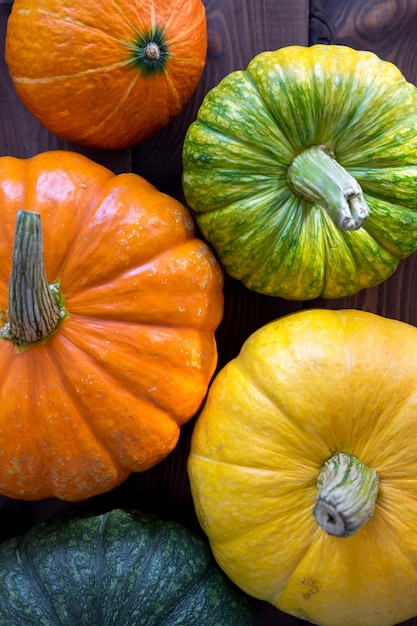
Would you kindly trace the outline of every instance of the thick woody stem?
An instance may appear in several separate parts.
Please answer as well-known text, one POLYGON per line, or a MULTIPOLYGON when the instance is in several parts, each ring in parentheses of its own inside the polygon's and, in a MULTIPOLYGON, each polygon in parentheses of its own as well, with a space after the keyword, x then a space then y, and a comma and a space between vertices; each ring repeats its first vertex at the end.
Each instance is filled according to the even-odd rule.
POLYGON ((313 204, 318 204, 323 207, 338 227, 343 230, 357 230, 363 225, 369 215, 369 208, 363 196, 362 190, 358 182, 329 153, 323 146, 313 146, 296 155, 287 171, 287 178, 290 188, 298 195, 313 204))
POLYGON ((16 223, 16 229, 12 261, 12 268, 9 284, 8 321, 1 333, 2 338, 9 339, 17 346, 25 346, 44 340, 57 326, 61 317, 60 308, 47 281, 44 267, 41 220, 39 213, 23 210, 17 212, 16 223))
POLYGON ((313 512, 313 516, 317 523, 329 534, 341 537, 348 537, 358 531, 372 516, 374 512, 379 489, 379 478, 375 470, 367 466, 350 454, 338 453, 328 459, 322 466, 317 482, 318 492, 313 512))

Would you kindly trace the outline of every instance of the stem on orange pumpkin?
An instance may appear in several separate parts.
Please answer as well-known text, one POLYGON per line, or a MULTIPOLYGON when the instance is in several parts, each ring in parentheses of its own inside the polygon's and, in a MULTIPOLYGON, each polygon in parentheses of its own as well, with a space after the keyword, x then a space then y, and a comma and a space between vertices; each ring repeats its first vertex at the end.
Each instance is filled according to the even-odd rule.
POLYGON ((157 61, 160 59, 161 55, 161 50, 157 43, 153 42, 149 42, 146 46, 144 50, 144 57, 149 61, 157 61))
POLYGON ((61 298, 56 284, 49 286, 45 272, 43 256, 42 228, 40 214, 31 211, 19 210, 16 217, 16 227, 12 260, 12 268, 9 283, 7 322, 0 332, 1 338, 10 340, 17 347, 24 347, 43 340, 55 330, 63 316, 63 310, 60 306, 61 298))
POLYGON ((338 227, 343 230, 356 230, 360 228, 369 216, 369 208, 363 196, 362 190, 356 179, 345 170, 324 146, 312 146, 302 151, 294 158, 287 171, 287 178, 289 186, 296 194, 313 204, 318 204, 323 207, 338 227))
POLYGON ((323 464, 317 480, 318 492, 313 512, 313 516, 316 521, 328 534, 340 537, 349 537, 361 528, 373 515, 379 490, 379 478, 377 472, 360 461, 352 455, 345 453, 337 453, 331 457, 323 464))

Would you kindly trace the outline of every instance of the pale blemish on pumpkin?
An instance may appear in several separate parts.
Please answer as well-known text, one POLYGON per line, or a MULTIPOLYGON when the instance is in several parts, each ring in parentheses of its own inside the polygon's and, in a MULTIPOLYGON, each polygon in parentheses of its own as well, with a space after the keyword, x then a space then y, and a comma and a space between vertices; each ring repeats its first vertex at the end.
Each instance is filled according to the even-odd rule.
POLYGON ((312 594, 314 594, 318 593, 319 589, 319 583, 317 580, 310 577, 302 577, 298 579, 300 583, 307 587, 307 591, 302 595, 306 599, 310 599, 312 594))

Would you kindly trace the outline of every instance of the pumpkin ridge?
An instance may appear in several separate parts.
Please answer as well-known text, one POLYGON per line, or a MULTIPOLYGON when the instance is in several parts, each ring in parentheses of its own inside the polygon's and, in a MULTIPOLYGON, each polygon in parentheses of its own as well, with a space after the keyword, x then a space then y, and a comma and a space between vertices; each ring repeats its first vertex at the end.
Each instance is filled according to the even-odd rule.
POLYGON ((105 561, 104 557, 105 551, 105 539, 106 527, 111 525, 112 519, 112 515, 107 516, 102 513, 99 517, 100 523, 99 523, 95 539, 95 546, 94 563, 96 582, 96 592, 94 598, 94 615, 101 615, 102 599, 105 594, 103 594, 103 584, 104 578, 103 574, 105 561))
MULTIPOLYGON (((137 70, 132 78, 130 83, 125 90, 123 94, 118 101, 117 104, 107 116, 102 118, 99 124, 91 125, 89 129, 85 131, 82 135, 82 139, 87 139, 101 129, 106 126, 108 122, 118 114, 123 107, 130 95, 140 77, 142 70, 137 70)), ((133 60, 129 58, 127 62, 122 62, 117 65, 120 67, 129 64, 133 64, 133 60)), ((99 72, 100 71, 107 68, 99 68, 99 72)))
POLYGON ((37 85, 49 83, 53 83, 57 81, 65 81, 67 80, 81 78, 87 75, 96 73, 104 70, 109 71, 128 65, 132 63, 132 59, 127 59, 105 66, 101 66, 84 70, 73 74, 48 77, 31 78, 25 77, 17 77, 13 75, 12 78, 14 82, 22 84, 37 85))
MULTIPOLYGON (((79 416, 92 432, 94 434, 95 431, 88 415, 92 411, 86 411, 87 408, 82 396, 78 395, 74 388, 65 375, 65 369, 59 361, 50 352, 51 361, 53 361, 56 371, 61 374, 60 378, 65 382, 66 391, 68 395, 73 401, 75 406, 79 407, 79 416)), ((123 376, 117 377, 115 370, 103 368, 103 362, 91 353, 88 360, 95 365, 95 371, 100 375, 100 379, 110 379, 116 387, 118 383, 126 381, 123 376)), ((61 343, 69 342, 70 346, 69 352, 75 353, 76 349, 81 354, 84 352, 80 346, 73 341, 71 337, 65 334, 65 340, 62 331, 58 336, 61 343)), ((148 395, 142 395, 144 403, 158 407, 166 416, 168 421, 176 423, 173 417, 164 409, 160 405, 156 405, 148 395)), ((102 440, 98 434, 95 440, 100 441, 102 448, 107 448, 106 440, 102 440)), ((128 392, 132 398, 137 399, 134 393, 128 392)))
MULTIPOLYGON (((302 552, 300 548, 300 555, 298 560, 294 562, 294 566, 292 567, 292 571, 288 574, 287 580, 280 590, 269 600, 267 600, 277 607, 279 599, 284 593, 290 581, 293 576, 295 571, 297 571, 302 564, 305 559, 308 558, 308 555, 317 540, 319 534, 321 530, 317 523, 317 527, 313 530, 311 535, 310 544, 306 543, 306 546, 302 552)), ((311 621, 308 616, 300 615, 296 617, 307 619, 307 621, 311 621)))
MULTIPOLYGON (((103 29, 97 27, 97 24, 91 25, 69 16, 65 16, 50 12, 44 9, 38 8, 37 10, 39 14, 51 19, 57 23, 58 26, 60 22, 68 24, 97 33, 106 37, 117 43, 119 43, 124 46, 129 46, 128 42, 125 41, 113 36, 111 33, 103 29)), ((134 31, 134 27, 132 24, 128 24, 134 31)))
MULTIPOLYGON (((60 266, 56 273, 56 278, 51 280, 49 276, 49 283, 59 281, 61 285, 63 295, 66 302, 67 294, 67 289, 62 287, 61 277, 64 273, 69 259, 74 257, 73 249, 79 247, 79 240, 85 235, 85 229, 88 229, 90 219, 92 215, 96 214, 102 205, 111 194, 112 192, 116 191, 120 188, 124 176, 131 176, 128 174, 115 174, 111 172, 112 175, 103 182, 100 189, 100 193, 97 193, 88 205, 84 206, 83 213, 85 217, 80 226, 72 238, 70 243, 67 248, 66 254, 61 260, 60 266)), ((136 264, 133 260, 131 264, 136 264)), ((149 259, 150 263, 153 260, 149 259)), ((193 234, 189 236, 192 238, 193 234)))
MULTIPOLYGON (((297 419, 286 411, 284 406, 280 404, 278 396, 272 397, 266 386, 262 385, 262 372, 257 376, 246 359, 246 351, 257 350, 256 344, 254 347, 249 346, 240 352, 239 359, 234 365, 255 388, 262 397, 264 402, 267 401, 277 414, 281 422, 284 418, 287 426, 297 433, 298 443, 302 443, 306 448, 310 448, 310 454, 313 454, 313 450, 311 436, 311 431, 307 430, 305 426, 311 426, 311 422, 297 419)), ((324 460, 321 455, 321 450, 328 450, 328 442, 320 436, 318 432, 314 432, 315 444, 314 449, 319 450, 317 458, 318 463, 322 463, 324 460)), ((294 458, 299 458, 300 452, 298 448, 294 452, 294 458)), ((259 362, 263 358, 258 355, 259 362)), ((343 318, 339 321, 343 324, 343 318)))
MULTIPOLYGON (((172 35, 169 39, 170 45, 179 39, 177 38, 184 39, 189 34, 205 23, 206 19, 205 14, 205 10, 201 11, 202 18, 197 22, 195 19, 189 20, 182 24, 180 30, 175 24, 172 30, 172 35), (188 28, 183 28, 185 24, 188 28)), ((187 7, 184 6, 183 0, 176 0, 175 3, 171 0, 170 13, 169 17, 164 22, 164 31, 170 30, 171 26, 172 20, 176 20, 184 11, 187 7)), ((154 24, 158 22, 158 19, 155 14, 155 0, 149 1, 151 13, 151 20, 154 24)))
MULTIPOLYGON (((246 139, 243 135, 239 135, 239 128, 236 133, 232 134, 229 129, 225 132, 220 129, 217 129, 212 122, 198 117, 196 121, 205 128, 207 134, 217 135, 221 138, 226 136, 228 138, 243 146, 245 146, 252 151, 254 155, 266 158, 265 165, 271 167, 270 160, 276 158, 276 152, 274 152, 256 139, 256 137, 250 139, 253 140, 246 139)), ((273 166, 284 170, 290 164, 288 160, 288 163, 284 164, 283 163, 273 164, 273 166)))
MULTIPOLYGON (((175 609, 180 611, 183 604, 187 605, 195 598, 196 594, 199 590, 199 587, 204 586, 209 583, 212 576, 216 571, 213 563, 207 562, 206 569, 197 579, 193 581, 189 588, 185 591, 183 596, 179 598, 174 602, 166 606, 167 610, 163 612, 168 613, 165 617, 161 616, 164 621, 158 621, 158 626, 171 626, 172 622, 172 615, 169 616, 169 611, 174 612, 175 609)), ((200 626, 200 621, 193 620, 193 622, 188 622, 186 626, 200 626)))
MULTIPOLYGON (((183 28, 179 31, 175 28, 171 35, 169 39, 169 46, 175 46, 179 42, 181 43, 186 37, 191 35, 203 25, 205 21, 204 17, 199 21, 192 20, 188 22, 187 25, 188 28, 183 28)), ((166 31, 170 27, 170 23, 171 19, 175 17, 174 10, 171 14, 170 18, 166 21, 164 29, 166 31)), ((170 54, 171 59, 176 57, 170 54)), ((180 3, 183 5, 183 2, 180 3)))
MULTIPOLYGON (((77 394, 73 386, 69 382, 65 370, 61 365, 55 354, 55 349, 47 350, 50 361, 54 368, 60 381, 77 412, 79 418, 90 432, 96 441, 100 443, 100 448, 104 450, 111 459, 114 467, 118 473, 123 470, 123 466, 117 462, 110 446, 108 446, 107 440, 96 434, 93 424, 89 417, 89 411, 86 412, 86 406, 81 395, 77 394)), ((62 344, 66 339, 71 345, 70 352, 75 352, 75 348, 82 353, 82 350, 60 331, 56 336, 58 342, 62 344)))
MULTIPOLYGON (((184 413, 191 413, 190 407, 185 400, 184 406, 172 406, 173 400, 166 394, 153 397, 148 386, 141 380, 136 383, 135 393, 130 394, 134 399, 141 398, 144 404, 153 406, 163 413, 169 422, 177 425, 183 421, 184 413)), ((116 363, 103 367, 104 358, 99 358, 100 346, 93 336, 97 344, 97 348, 90 347, 90 360, 95 364, 97 373, 102 374, 101 378, 111 379, 116 387, 121 384, 131 386, 133 382, 128 374, 121 373, 116 363)), ((178 385, 186 386, 188 380, 196 387, 202 383, 208 375, 206 369, 193 375, 193 364, 182 363, 182 368, 178 366, 177 381, 178 385)), ((85 346, 82 342, 77 343, 76 327, 61 333, 60 339, 70 341, 71 346, 75 346, 81 353, 85 353, 85 346)), ((185 328, 189 330, 187 338, 192 346, 189 351, 199 342, 198 348, 203 351, 201 337, 203 330, 185 328)), ((162 327, 150 326, 146 323, 142 325, 145 330, 145 338, 152 344, 152 334, 155 327, 159 332, 162 327)), ((177 327, 165 327, 170 338, 175 341, 179 330, 177 327)), ((170 363, 169 359, 164 360, 164 353, 155 355, 162 361, 161 370, 155 369, 160 378, 164 363, 170 363)), ((148 346, 142 346, 147 358, 153 353, 148 346)), ((211 339, 212 331, 206 331, 207 338, 211 339)), ((128 321, 127 326, 137 326, 137 324, 128 321)), ((100 320, 101 327, 106 326, 106 321, 100 320)), ((125 323, 120 323, 120 330, 126 327, 125 323)), ((114 322, 109 320, 108 324, 114 328, 114 322)), ((199 369, 199 363, 196 363, 197 369, 199 369)), ((128 342, 128 337, 123 339, 128 342)), ((184 332, 183 338, 187 336, 184 332)), ((166 336, 164 342, 167 343, 166 336)), ((188 359, 192 361, 192 356, 188 359)), ((215 347, 213 344, 213 352, 215 347)))
POLYGON ((181 266, 181 261, 186 262, 190 255, 187 243, 193 243, 190 239, 156 255, 136 268, 130 267, 111 276, 107 280, 102 277, 73 293, 61 289, 63 305, 66 315, 76 314, 87 319, 111 320, 123 323, 132 322, 140 325, 145 324, 174 329, 187 328, 194 330, 210 331, 217 327, 217 319, 208 325, 208 321, 211 317, 209 309, 209 302, 202 290, 212 274, 209 270, 204 272, 201 265, 197 276, 190 277, 181 266), (147 285, 155 291, 164 292, 163 282, 169 283, 170 277, 172 285, 166 290, 166 294, 176 306, 175 315, 173 310, 170 321, 166 320, 161 324, 152 314, 147 312, 140 306, 127 306, 126 298, 134 299, 139 290, 147 285), (173 292, 174 285, 180 282, 184 285, 195 284, 195 294, 190 294, 191 302, 194 306, 189 306, 188 315, 179 315, 179 312, 186 314, 185 306, 185 299, 179 311, 180 303, 178 298, 178 294, 173 292), (105 292, 112 286, 113 295, 118 299, 121 309, 116 309, 115 302, 101 301, 101 309, 91 303, 101 292, 105 292), (171 256, 173 251, 181 248, 185 248, 184 254, 177 257, 171 256), (193 311, 199 306, 198 315, 195 319, 193 311), (178 267, 174 267, 174 261, 178 259, 178 267), (156 267, 156 271, 151 270, 156 267))
POLYGON ((174 55, 170 55, 170 60, 181 65, 181 64, 190 65, 200 68, 204 66, 204 64, 201 60, 196 57, 190 57, 184 58, 178 57, 174 55))
POLYGON ((293 157, 300 150, 304 148, 305 146, 297 143, 296 145, 294 142, 294 137, 291 133, 291 128, 285 129, 282 125, 277 118, 267 99, 265 99, 252 72, 251 62, 243 72, 247 78, 249 78, 257 92, 260 100, 264 106, 268 111, 272 119, 275 123, 279 127, 280 131, 288 142, 288 147, 292 147, 293 157))
MULTIPOLYGON (((36 598, 38 604, 40 599, 42 603, 47 610, 48 614, 53 613, 54 622, 50 625, 53 626, 55 624, 59 626, 60 622, 57 612, 47 593, 40 577, 36 571, 34 563, 26 548, 32 549, 31 548, 24 539, 24 535, 16 537, 15 546, 16 556, 20 563, 22 563, 25 573, 25 579, 29 578, 30 584, 35 585, 37 591, 36 598)), ((27 622, 21 622, 21 626, 27 626, 27 622)))
MULTIPOLYGON (((14 469, 13 461, 6 463, 6 467, 11 466, 11 471, 19 470, 19 474, 13 477, 18 487, 14 486, 11 493, 2 485, 4 495, 21 499, 40 499, 47 497, 49 493, 54 493, 55 497, 62 498, 62 492, 61 483, 66 481, 72 494, 77 493, 77 489, 72 489, 71 484, 74 480, 73 478, 63 480, 59 472, 55 481, 55 472, 44 472, 51 464, 48 448, 41 445, 44 441, 42 433, 42 425, 48 422, 49 416, 45 417, 36 412, 29 414, 25 413, 25 424, 36 436, 32 441, 33 452, 29 455, 22 454, 22 459, 29 464, 29 468, 34 459, 34 465, 43 468, 38 470, 43 482, 39 490, 30 485, 30 492, 28 488, 27 479, 19 464, 14 469), (41 416, 41 423, 33 421, 41 416)), ((56 379, 61 387, 65 385, 65 377, 57 366, 49 348, 45 346, 42 355, 42 359, 37 359, 37 353, 36 348, 23 353, 21 358, 23 358, 25 367, 24 373, 32 369, 37 374, 36 379, 33 373, 29 392, 31 397, 37 398, 36 390, 40 388, 42 393, 46 393, 50 379, 51 371, 56 372, 56 379), (44 371, 47 371, 47 381, 45 385, 44 371), (44 367, 48 362, 48 368, 44 367), (29 358, 29 363, 25 362, 29 358), (39 365, 42 360, 42 366, 39 365)), ((117 468, 117 474, 121 474, 113 458, 107 451, 104 443, 100 447, 100 451, 104 451, 107 467, 112 463, 112 468, 117 468)), ((22 367, 10 368, 15 380, 22 374, 22 367)), ((102 443, 100 439, 94 435, 89 423, 83 421, 83 426, 93 435, 94 441, 102 443)), ((78 409, 78 404, 69 395, 71 407, 78 409)), ((10 450, 8 448, 3 456, 11 456, 10 450)), ((67 462, 67 466, 71 467, 71 462, 67 462)), ((20 401, 17 408, 21 409, 20 401)), ((7 393, 8 387, 3 387, 7 393)), ((12 416, 17 414, 15 410, 12 416)), ((15 389, 15 384, 11 389, 15 389)), ((108 475, 112 475, 109 470, 108 475)), ((91 466, 91 457, 89 461, 91 466)))
POLYGON ((178 114, 180 111, 182 107, 180 96, 171 77, 169 73, 165 72, 164 75, 167 86, 170 93, 175 102, 175 109, 173 106, 172 110, 178 114))
MULTIPOLYGON (((297 420, 284 409, 277 397, 272 398, 269 392, 262 384, 262 374, 256 375, 252 368, 248 364, 245 358, 245 353, 240 353, 239 361, 234 363, 234 366, 252 386, 253 386, 263 399, 263 401, 268 403, 277 415, 280 421, 285 420, 286 425, 291 428, 293 432, 297 432, 297 436, 298 442, 301 442, 301 435, 303 435, 303 445, 310 449, 312 455, 311 433, 304 429, 305 422, 297 420)), ((316 441, 316 449, 320 448, 325 450, 328 447, 326 442, 322 439, 318 439, 318 433, 315 433, 316 441)), ((294 451, 294 457, 296 460, 300 456, 299 448, 294 451)), ((261 461, 258 458, 257 462, 258 466, 261 461)), ((320 463, 324 459, 320 459, 320 463)))
MULTIPOLYGON (((50 357, 61 376, 62 384, 73 404, 78 410, 79 419, 89 431, 94 439, 111 459, 113 466, 119 477, 118 484, 125 479, 129 471, 138 470, 139 464, 137 458, 133 460, 133 470, 132 466, 132 453, 128 445, 127 452, 123 452, 120 443, 116 440, 111 442, 106 433, 106 429, 103 434, 99 432, 99 426, 95 423, 101 419, 96 416, 97 411, 90 407, 83 394, 77 394, 75 387, 66 374, 65 364, 55 359, 55 355, 50 357)), ((175 407, 170 411, 152 398, 151 394, 140 392, 137 396, 130 390, 124 393, 133 400, 132 404, 137 405, 139 399, 141 404, 140 411, 135 406, 135 416, 140 424, 139 429, 135 429, 133 437, 142 439, 146 431, 148 422, 147 418, 148 412, 154 413, 156 409, 159 413, 158 423, 162 422, 165 429, 172 434, 166 433, 167 441, 163 444, 159 444, 159 448, 154 452, 162 455, 164 448, 174 447, 179 437, 180 420, 175 420, 175 407)), ((117 376, 114 370, 104 368, 102 363, 96 356, 89 354, 89 362, 93 364, 93 372, 100 381, 106 382, 106 387, 113 386, 116 390, 123 378, 117 376)), ((75 361, 76 357, 74 356, 76 349, 80 354, 84 354, 83 350, 66 335, 61 332, 59 338, 61 345, 58 352, 62 353, 62 345, 69 341, 70 347, 69 351, 75 361)), ((153 434, 160 435, 157 426, 153 423, 157 421, 156 415, 152 424, 153 434)))

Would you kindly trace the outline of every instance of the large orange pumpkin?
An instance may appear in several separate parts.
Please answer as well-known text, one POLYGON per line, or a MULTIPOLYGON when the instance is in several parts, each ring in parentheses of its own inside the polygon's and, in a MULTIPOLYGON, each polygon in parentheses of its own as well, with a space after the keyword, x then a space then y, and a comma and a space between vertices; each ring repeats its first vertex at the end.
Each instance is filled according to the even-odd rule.
POLYGON ((80 155, 65 151, 52 151, 24 160, 11 157, 0 158, 0 198, 2 213, 0 232, 0 308, 2 312, 0 350, 0 494, 24 500, 51 497, 72 501, 107 491, 125 479, 132 472, 143 471, 160 461, 176 446, 181 425, 196 413, 204 397, 218 359, 214 334, 223 313, 222 270, 207 244, 195 237, 192 219, 182 204, 160 192, 136 174, 116 174, 80 155), (40 237, 43 232, 44 273, 40 237))
POLYGON ((84 0, 15 0, 7 26, 6 61, 17 93, 28 109, 44 126, 64 139, 80 144, 112 149, 135 144, 159 130, 181 111, 196 87, 205 63, 207 46, 207 32, 205 10, 201 0, 158 0, 143 2, 139 0, 102 1, 84 0))

